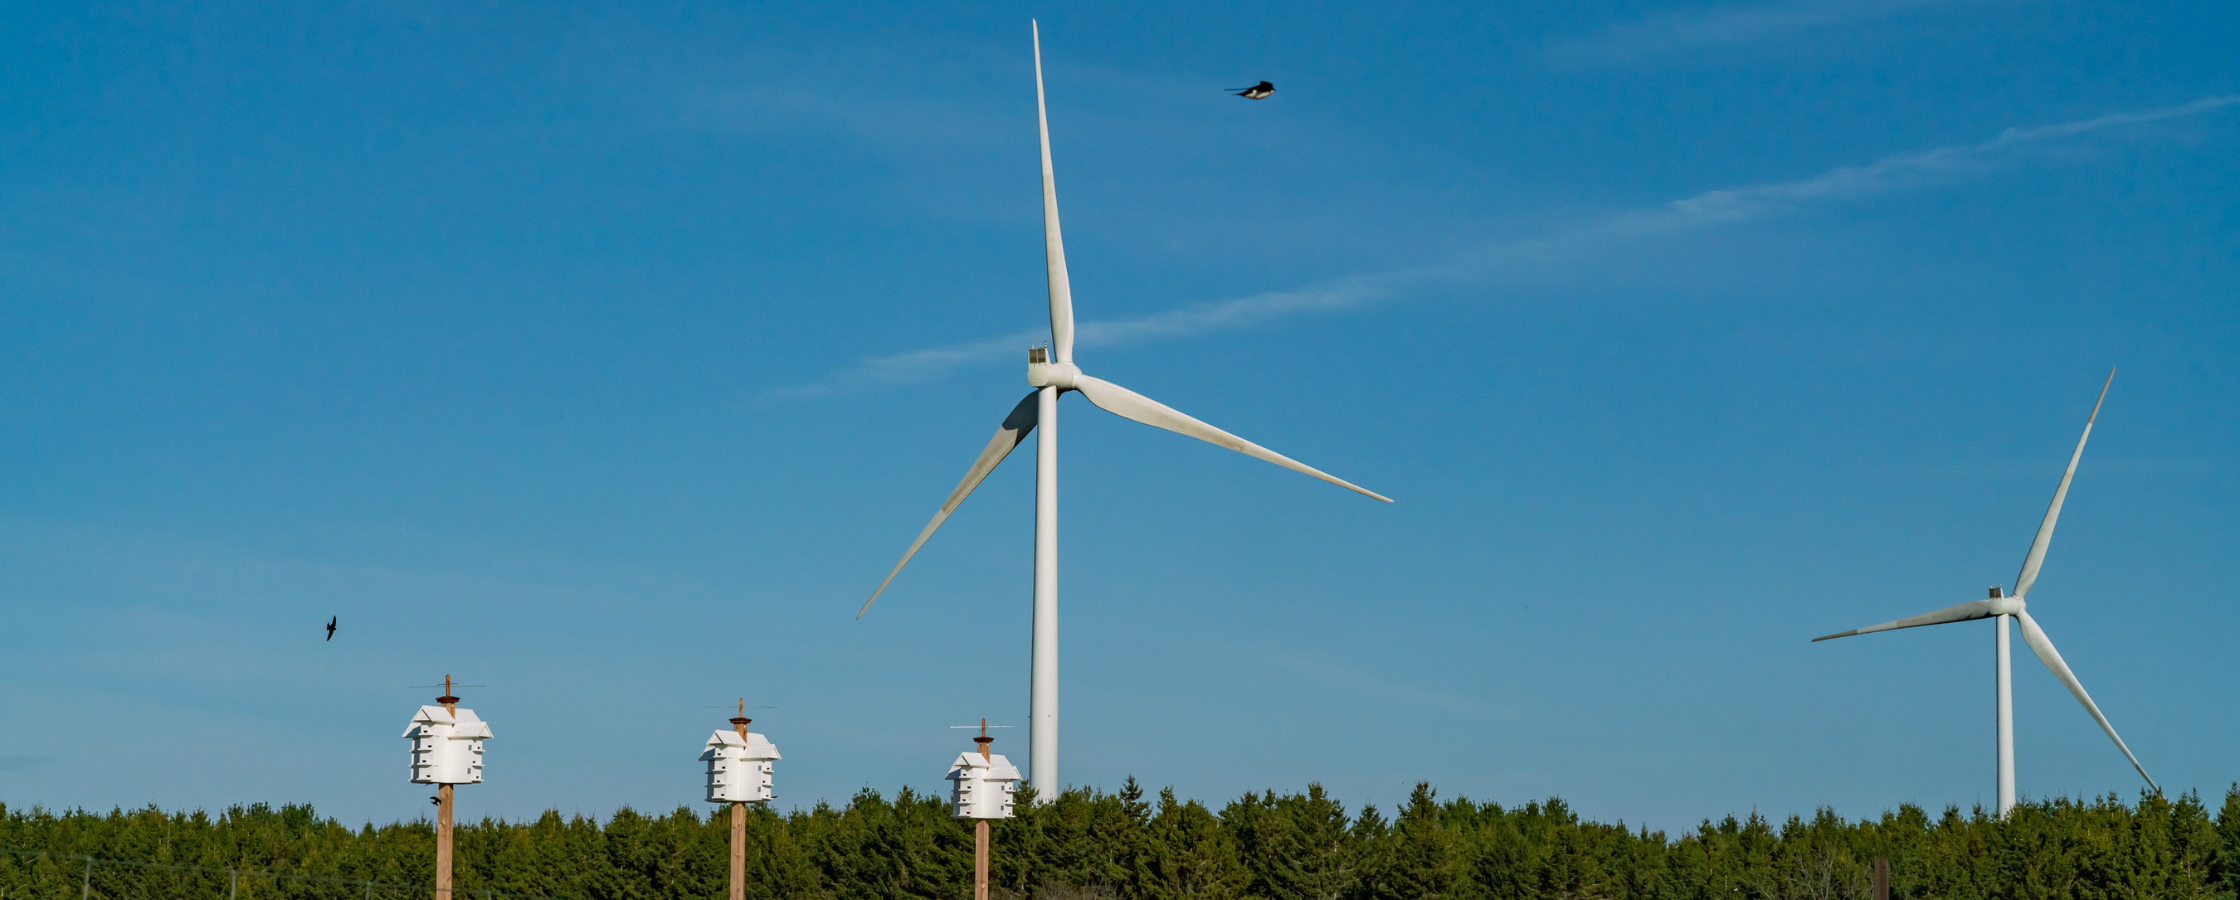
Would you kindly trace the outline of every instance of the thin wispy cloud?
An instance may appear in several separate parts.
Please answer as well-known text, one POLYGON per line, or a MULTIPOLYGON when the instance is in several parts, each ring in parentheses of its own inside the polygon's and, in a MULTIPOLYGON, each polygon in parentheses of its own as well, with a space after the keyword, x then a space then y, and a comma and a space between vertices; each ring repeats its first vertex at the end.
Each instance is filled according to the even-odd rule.
MULTIPOLYGON (((1990 140, 1885 157, 1863 165, 1840 167, 1806 179, 1711 190, 1655 206, 1620 211, 1582 226, 1538 237, 1494 243, 1440 265, 1357 275, 1289 290, 1197 304, 1138 318, 1081 322, 1077 327, 1077 346, 1112 346, 1238 330, 1298 316, 1354 310, 1401 297, 1407 290, 1483 283, 1519 269, 1571 266, 1623 244, 1742 224, 1823 204, 1860 200, 1880 194, 1985 172, 2018 149, 2121 127, 2197 115, 2240 105, 2240 96, 2217 96, 2176 106, 2028 128, 2009 128, 1990 140)), ((760 399, 774 401, 826 396, 847 391, 931 380, 963 366, 1022 359, 1024 348, 1047 339, 1048 330, 1037 328, 989 338, 861 359, 853 368, 818 382, 766 391, 760 399)))
POLYGON ((722 91, 693 94, 681 99, 680 116, 693 126, 750 134, 791 135, 806 131, 840 135, 889 150, 923 152, 929 144, 951 147, 982 148, 996 145, 995 135, 1018 116, 1005 117, 989 108, 937 96, 848 93, 843 95, 817 87, 759 85, 722 91))
POLYGON ((1651 209, 1619 214, 1606 227, 1614 233, 1663 231, 1750 220, 1772 212, 1816 202, 1852 200, 1945 177, 1967 174, 2009 149, 2118 127, 2190 116, 2240 104, 2240 96, 2208 97, 2183 105, 2136 113, 2116 113, 2085 120, 2024 129, 2010 128, 1988 141, 1886 157, 1862 166, 1842 167, 1805 180, 1709 191, 1651 209))
MULTIPOLYGON (((1429 269, 1360 275, 1296 289, 1191 305, 1138 318, 1077 322, 1076 347, 1114 346, 1163 338, 1186 338, 1214 332, 1238 330, 1262 323, 1306 314, 1349 310, 1392 298, 1411 283, 1439 280, 1447 277, 1442 271, 1429 269)), ((1009 357, 1024 361, 1026 348, 1048 341, 1049 331, 1043 328, 946 346, 865 358, 854 368, 817 383, 769 390, 760 395, 763 400, 807 399, 864 388, 923 381, 964 365, 996 361, 1009 357)))
POLYGON ((17 755, 13 756, 0 756, 0 772, 26 772, 47 765, 53 761, 53 757, 41 756, 17 755))
POLYGON ((1762 42, 1835 26, 1858 23, 1928 8, 1952 6, 1972 0, 1806 0, 1802 2, 1725 6, 1663 14, 1616 24, 1593 36, 1555 41, 1545 49, 1550 62, 1561 65, 1604 65, 1689 50, 1762 42))

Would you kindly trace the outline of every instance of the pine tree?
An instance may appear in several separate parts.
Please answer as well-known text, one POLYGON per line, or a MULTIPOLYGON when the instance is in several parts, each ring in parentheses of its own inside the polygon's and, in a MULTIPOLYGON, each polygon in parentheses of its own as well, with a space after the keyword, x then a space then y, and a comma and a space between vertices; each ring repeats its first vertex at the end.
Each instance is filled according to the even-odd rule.
MULTIPOLYGON (((1252 873, 1251 894, 1276 900, 1351 900, 1361 885, 1358 822, 1350 822, 1342 804, 1329 797, 1319 783, 1313 783, 1306 793, 1277 798, 1271 790, 1257 796, 1248 794, 1225 807, 1219 817, 1234 836, 1240 852, 1252 873)), ((1374 817, 1373 809, 1364 813, 1364 822, 1374 817)), ((1381 819, 1374 826, 1381 831, 1381 819)))
POLYGON ((1378 868, 1373 878, 1373 897, 1395 900, 1449 900, 1456 895, 1457 877, 1456 840, 1441 824, 1441 810, 1436 801, 1436 793, 1427 782, 1419 782, 1396 818, 1378 868))
POLYGON ((1156 815, 1148 823, 1145 839, 1135 860, 1134 895, 1149 900, 1229 900, 1243 897, 1252 880, 1252 871, 1244 865, 1235 840, 1219 819, 1197 801, 1178 802, 1171 786, 1161 791, 1156 815))

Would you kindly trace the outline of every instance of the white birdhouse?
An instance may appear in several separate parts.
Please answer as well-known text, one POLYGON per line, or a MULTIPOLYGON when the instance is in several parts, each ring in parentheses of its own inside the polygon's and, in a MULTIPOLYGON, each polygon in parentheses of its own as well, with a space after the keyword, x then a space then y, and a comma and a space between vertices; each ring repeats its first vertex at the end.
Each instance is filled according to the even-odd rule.
POLYGON ((989 753, 983 736, 980 749, 962 752, 946 777, 954 783, 952 793, 953 817, 967 819, 1003 819, 1013 817, 1013 797, 1022 773, 1002 755, 989 753))
POLYGON ((773 761, 782 759, 774 745, 762 734, 748 732, 742 737, 742 729, 718 730, 713 733, 700 757, 707 763, 706 798, 708 802, 762 802, 773 799, 773 761))
POLYGON ((412 741, 411 758, 411 782, 428 784, 463 784, 480 783, 483 779, 483 742, 492 737, 491 729, 469 709, 449 708, 439 705, 421 706, 403 736, 412 741))

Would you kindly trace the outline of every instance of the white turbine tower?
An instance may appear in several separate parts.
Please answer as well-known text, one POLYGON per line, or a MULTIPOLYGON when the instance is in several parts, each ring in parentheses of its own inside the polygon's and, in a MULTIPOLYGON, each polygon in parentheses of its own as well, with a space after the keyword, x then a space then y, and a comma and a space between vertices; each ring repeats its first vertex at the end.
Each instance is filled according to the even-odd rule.
POLYGON ((1996 626, 1996 713, 1998 814, 2003 819, 2016 804, 2013 746, 2009 617, 2019 620, 2024 639, 2043 664, 2054 674, 2108 735, 2152 789, 2160 791, 2038 625, 2026 611, 2025 597, 2037 578, 2080 457, 2113 375, 2111 371, 2025 558, 2012 595, 2005 595, 1999 586, 1991 587, 1988 599, 1972 601, 1925 614, 1816 638, 1813 642, 1905 628, 1991 618, 1996 626))
POLYGON ((1389 499, 1223 431, 1126 388, 1083 373, 1073 362, 1074 320, 1058 213, 1043 92, 1037 25, 1034 41, 1051 342, 1048 348, 1029 348, 1028 382, 1036 389, 1016 405, 952 493, 859 612, 859 619, 920 548, 985 477, 1038 425, 1036 486, 1029 740, 1031 785, 1046 793, 1063 788, 1058 775, 1058 673, 1056 503, 1056 412, 1060 393, 1078 390, 1096 406, 1127 419, 1193 437, 1291 469, 1388 503, 1389 499))

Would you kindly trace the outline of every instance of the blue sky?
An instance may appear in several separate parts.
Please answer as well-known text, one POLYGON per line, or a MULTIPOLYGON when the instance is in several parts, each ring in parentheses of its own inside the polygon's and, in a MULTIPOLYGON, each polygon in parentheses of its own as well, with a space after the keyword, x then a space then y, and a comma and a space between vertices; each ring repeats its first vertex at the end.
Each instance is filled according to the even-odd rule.
MULTIPOLYGON (((1707 816, 1991 802, 1991 626, 1971 622, 1817 645, 1808 638, 1973 599, 2012 578, 2103 376, 2118 370, 2030 609, 2162 784, 2217 793, 2235 779, 2235 539, 2240 537, 2240 87, 2231 3, 1771 2, 1531 6, 859 5, 845 11, 727 6, 11 4, 0 26, 0 717, 0 803, 56 807, 308 802, 352 822, 422 815, 427 791, 405 783, 405 719, 447 672, 493 729, 488 783, 461 791, 464 816, 699 805, 699 745, 744 694, 779 747, 781 806, 939 782, 965 721, 1025 717, 1032 457, 999 468, 861 622, 851 617, 1024 390, 1023 349, 1046 334, 1028 21, 1040 17, 1083 368, 1397 500, 1391 506, 1065 399, 1062 483, 1065 777, 1113 789, 1128 775, 1210 801, 1320 781, 1352 804, 1400 800, 1414 782, 1505 804, 1560 794, 1594 817, 1680 830, 1707 816), (1254 103, 1218 91, 1266 78, 1280 91, 1254 103)), ((2017 642, 2018 781, 2026 797, 2137 791, 2130 766, 2017 642)))

